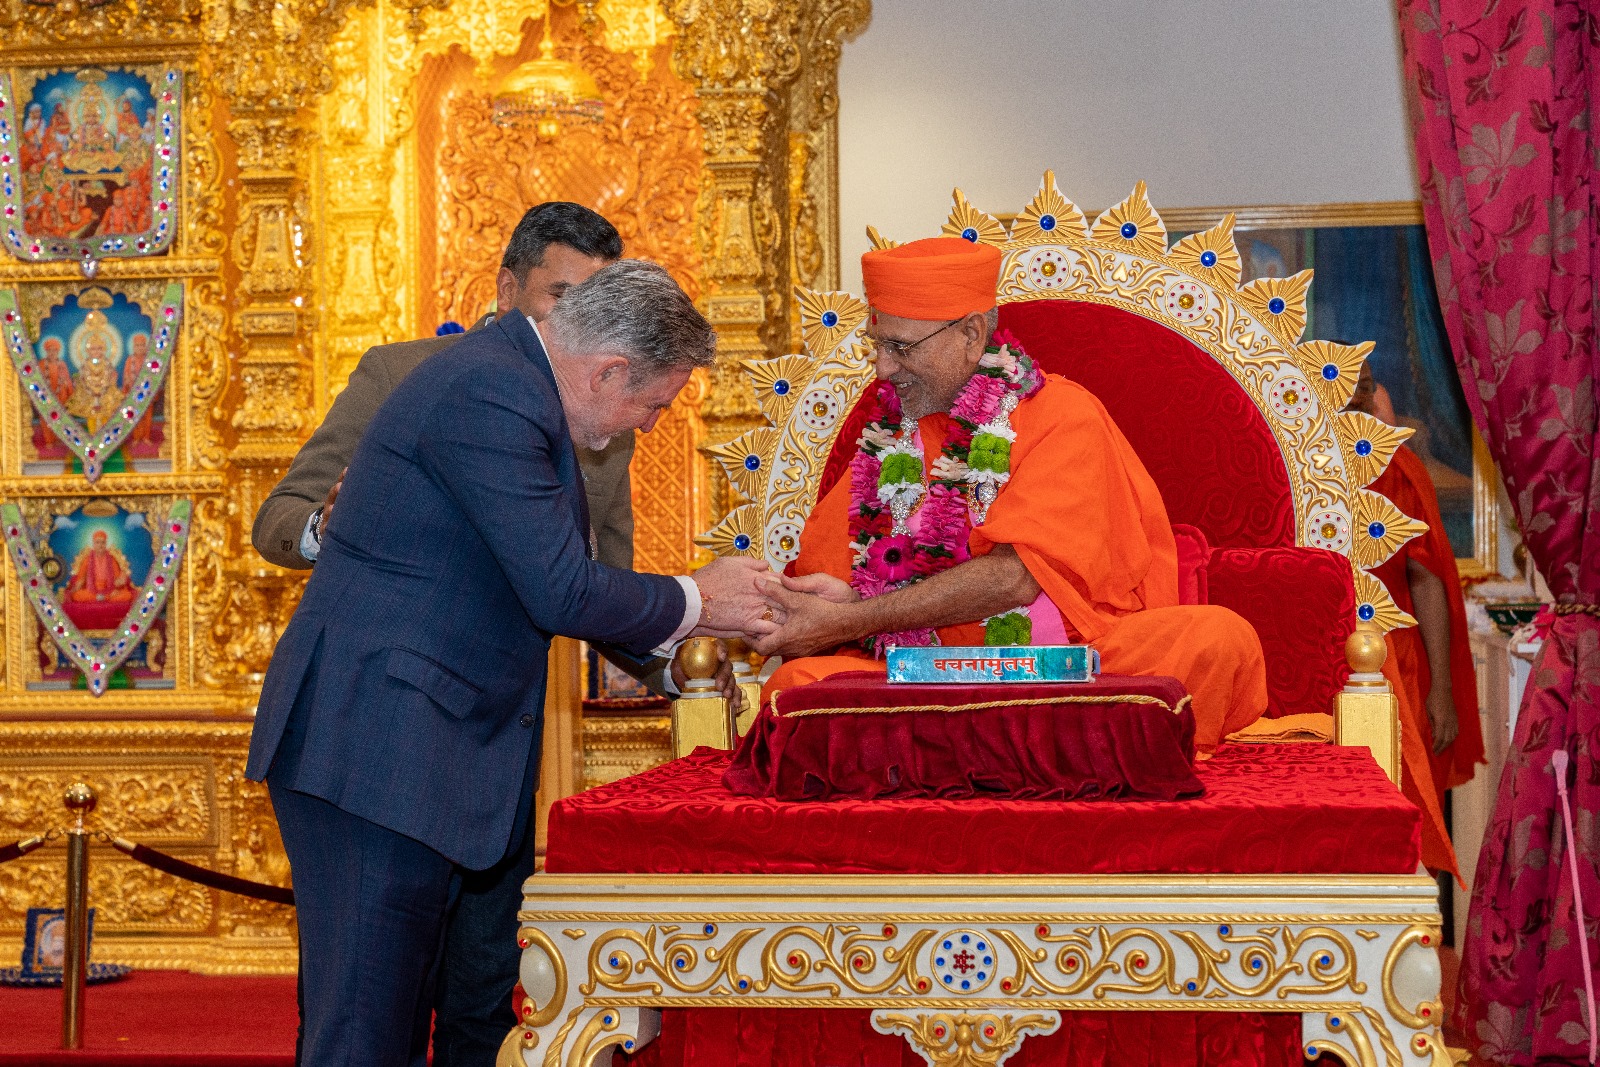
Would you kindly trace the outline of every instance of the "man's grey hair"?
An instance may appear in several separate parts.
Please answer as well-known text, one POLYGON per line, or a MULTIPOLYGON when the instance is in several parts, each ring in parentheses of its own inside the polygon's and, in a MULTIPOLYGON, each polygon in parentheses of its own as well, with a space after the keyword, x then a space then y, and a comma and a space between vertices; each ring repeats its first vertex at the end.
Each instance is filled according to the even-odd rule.
POLYGON ((662 266, 637 259, 622 259, 600 269, 583 282, 567 290, 556 303, 543 325, 556 336, 562 348, 574 355, 621 355, 630 361, 630 380, 637 382, 665 371, 710 366, 715 358, 717 334, 671 275, 662 266))
POLYGON ((988 342, 987 338, 992 338, 998 327, 999 310, 997 306, 985 313, 986 335, 986 345, 988 342))

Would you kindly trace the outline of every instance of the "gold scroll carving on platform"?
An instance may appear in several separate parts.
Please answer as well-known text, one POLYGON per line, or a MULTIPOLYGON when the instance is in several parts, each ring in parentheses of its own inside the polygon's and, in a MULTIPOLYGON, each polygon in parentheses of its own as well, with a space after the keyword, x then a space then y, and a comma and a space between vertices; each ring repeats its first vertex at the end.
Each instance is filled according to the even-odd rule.
MULTIPOLYGON (((90 286, 146 304, 169 282, 182 286, 182 315, 161 398, 161 445, 151 461, 110 468, 92 485, 69 465, 43 471, 28 399, 19 380, 0 390, 0 498, 37 522, 113 508, 132 514, 187 499, 193 508, 187 547, 144 682, 97 696, 46 675, 48 642, 9 562, 0 571, 5 657, 0 662, 0 843, 62 824, 61 791, 73 780, 90 781, 103 797, 94 824, 223 872, 284 885, 289 873, 264 790, 242 779, 253 707, 276 640, 296 606, 305 576, 264 563, 248 540, 253 514, 369 346, 429 334, 447 318, 467 325, 488 309, 499 252, 522 209, 543 198, 576 199, 616 222, 631 253, 662 261, 700 302, 722 337, 719 358, 640 445, 633 469, 639 566, 680 571, 694 559, 693 537, 731 506, 726 481, 710 471, 701 451, 753 425, 758 413, 739 362, 795 349, 794 288, 837 285, 837 67, 842 44, 867 24, 869 0, 566 0, 282 0, 268 5, 196 0, 84 0, 0 5, 0 77, 64 70, 173 67, 183 79, 175 233, 162 254, 101 258, 91 267, 0 252, 0 289, 15 289, 28 319, 90 286), (534 54, 547 16, 558 56, 582 64, 606 97, 604 120, 546 143, 492 125, 489 102, 497 76, 534 54)), ((234 973, 293 969, 293 910, 204 889, 95 850, 96 959, 234 973)), ((28 906, 60 906, 62 850, 54 844, 0 868, 0 960, 16 950, 28 906)), ((609 776, 652 757, 641 741, 655 723, 613 720, 570 729, 609 776)), ((585 761, 556 759, 558 790, 579 788, 585 761)), ((576 690, 562 685, 563 714, 576 725, 576 690)))

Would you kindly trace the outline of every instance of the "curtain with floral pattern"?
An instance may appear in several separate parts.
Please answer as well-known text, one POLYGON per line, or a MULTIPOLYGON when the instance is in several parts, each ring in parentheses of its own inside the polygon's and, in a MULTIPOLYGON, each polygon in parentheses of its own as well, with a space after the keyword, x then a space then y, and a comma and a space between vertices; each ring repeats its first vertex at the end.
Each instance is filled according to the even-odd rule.
POLYGON ((1597 143, 1591 106, 1600 72, 1600 0, 1397 0, 1405 71, 1433 269, 1445 322, 1470 408, 1506 481, 1528 549, 1565 611, 1553 621, 1523 703, 1477 869, 1454 1019, 1484 1061, 1520 1065, 1589 1062, 1589 1025, 1579 938, 1588 939, 1590 959, 1600 960, 1596 919, 1600 909, 1600 621, 1583 610, 1600 602, 1600 523, 1597 519, 1595 285, 1597 143), (1569 754, 1578 877, 1587 915, 1579 925, 1551 758, 1560 749, 1569 754))

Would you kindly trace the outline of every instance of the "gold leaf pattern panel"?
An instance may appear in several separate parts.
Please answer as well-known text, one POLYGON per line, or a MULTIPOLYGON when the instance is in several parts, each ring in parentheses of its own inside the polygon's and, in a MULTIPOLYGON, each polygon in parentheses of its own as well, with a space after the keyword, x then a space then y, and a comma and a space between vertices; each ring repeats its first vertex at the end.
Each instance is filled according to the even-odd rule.
MULTIPOLYGON (((497 126, 492 120, 492 82, 459 50, 426 59, 417 84, 423 110, 418 119, 421 278, 418 320, 424 332, 449 319, 468 326, 491 307, 503 244, 527 207, 545 200, 571 200, 594 208, 616 225, 629 255, 662 263, 694 299, 700 296, 701 259, 695 230, 704 150, 694 90, 671 70, 670 42, 657 47, 644 74, 632 54, 612 52, 584 34, 576 10, 555 9, 556 55, 578 61, 595 79, 607 103, 604 122, 593 126, 568 124, 553 142, 540 142, 531 132, 497 126)), ((683 395, 652 433, 641 436, 633 465, 636 567, 680 573, 693 555, 692 537, 708 518, 704 463, 696 448, 705 431, 699 413, 706 386, 698 382, 683 395)), ((536 54, 541 24, 528 20, 518 54, 495 62, 493 77, 536 54)))

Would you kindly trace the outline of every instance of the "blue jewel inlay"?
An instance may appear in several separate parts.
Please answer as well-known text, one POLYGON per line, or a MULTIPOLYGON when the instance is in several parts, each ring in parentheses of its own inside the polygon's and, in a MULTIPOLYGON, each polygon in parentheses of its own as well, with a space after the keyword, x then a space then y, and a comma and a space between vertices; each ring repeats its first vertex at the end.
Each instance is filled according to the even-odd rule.
POLYGON ((1197 982, 1191 980, 1186 983, 1186 990, 1192 993, 1197 991, 1197 982))
POLYGON ((1358 617, 1363 621, 1370 621, 1375 615, 1375 608, 1370 604, 1362 604, 1358 609, 1358 617))
POLYGON ((1040 217, 1039 222, 1039 228, 1044 231, 1048 232, 1053 230, 1056 225, 1056 220, 1053 215, 1045 214, 1040 217))
POLYGON ((970 936, 963 934, 960 939, 963 944, 967 944, 970 943, 970 936))
POLYGON ((1285 309, 1286 305, 1284 300, 1280 297, 1274 297, 1269 301, 1268 308, 1271 313, 1275 314, 1281 314, 1285 309))
POLYGON ((821 317, 821 321, 824 326, 830 328, 834 327, 838 322, 838 318, 837 313, 832 310, 826 310, 821 317))
POLYGON ((777 379, 773 385, 773 390, 776 395, 782 396, 786 395, 791 389, 791 383, 786 379, 777 379))
POLYGON ((1331 965, 1332 961, 1331 957, 1329 955, 1325 954, 1319 958, 1319 966, 1326 967, 1331 965))
POLYGON ((734 539, 733 543, 736 550, 743 552, 749 549, 752 540, 745 534, 739 534, 734 539))
POLYGON ((970 989, 970 980, 962 980, 960 984, 962 989, 965 990, 970 989))
POLYGON ((984 981, 986 977, 986 973, 981 971, 977 975, 977 980, 984 981))
POLYGON ((1331 382, 1337 380, 1340 373, 1339 368, 1334 364, 1330 363, 1324 365, 1321 372, 1324 379, 1331 382))
POLYGON ((1219 934, 1222 936, 1229 936, 1231 933, 1231 927, 1228 925, 1223 925, 1219 927, 1219 934))
POLYGON ((943 957, 937 957, 935 963, 936 961, 936 966, 944 967, 945 961, 943 957))
POLYGON ((979 941, 976 947, 978 951, 986 951, 986 947, 985 942, 979 941))
POLYGON ((1375 521, 1368 525, 1367 531, 1372 538, 1376 539, 1380 539, 1386 534, 1386 528, 1382 522, 1375 521))
POLYGON ((716 928, 714 924, 707 923, 704 927, 704 933, 709 936, 714 935, 716 928))
POLYGON ((608 1026, 612 1024, 613 1018, 610 1014, 606 1014, 602 1020, 603 1024, 608 1026))
POLYGON ((1138 226, 1132 222, 1126 222, 1119 228, 1120 235, 1125 239, 1132 239, 1138 234, 1138 226))
POLYGON ((1215 266, 1217 260, 1217 256, 1215 252, 1211 250, 1207 250, 1202 252, 1199 258, 1202 266, 1209 268, 1215 266))
MULTIPOLYGON (((983 957, 983 963, 987 966, 992 964, 992 957, 988 956, 983 957)), ((981 951, 982 946, 980 946, 981 951)))
POLYGON ((681 957, 674 961, 675 968, 679 969, 683 969, 687 962, 681 957))
POLYGON ((738 985, 740 989, 744 989, 748 987, 748 979, 739 979, 738 985))
POLYGON ((624 1041, 624 1049, 629 1050, 633 1049, 634 1043, 632 1039, 624 1041))
POLYGON ((1337 1016, 1332 1016, 1329 1020, 1330 1029, 1331 1028, 1337 1029, 1341 1024, 1341 1019, 1337 1016))
POLYGON ((945 940, 943 943, 943 947, 948 950, 954 947, 950 940, 945 940))
POLYGON ((1262 961, 1258 958, 1251 960, 1250 968, 1252 971, 1259 970, 1262 965, 1262 961))
POLYGON ((1365 457, 1372 452, 1372 443, 1367 439, 1362 438, 1356 442, 1354 448, 1357 455, 1365 457))
POLYGON ((761 459, 757 456, 752 454, 746 456, 743 462, 743 466, 748 470, 753 472, 759 469, 761 465, 761 459))
POLYGON ((620 966, 620 960, 614 955, 608 959, 608 965, 613 968, 620 966))
POLYGON ((978 238, 978 233, 974 228, 968 227, 962 231, 961 237, 971 242, 976 242, 978 238))

